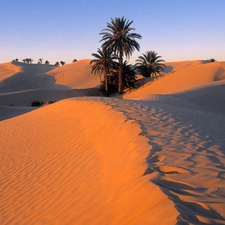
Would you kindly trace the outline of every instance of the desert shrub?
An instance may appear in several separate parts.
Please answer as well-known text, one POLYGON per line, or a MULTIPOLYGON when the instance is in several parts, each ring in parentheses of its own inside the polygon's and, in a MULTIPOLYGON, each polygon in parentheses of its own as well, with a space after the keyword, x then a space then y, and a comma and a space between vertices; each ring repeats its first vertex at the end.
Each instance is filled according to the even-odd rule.
POLYGON ((209 62, 213 62, 217 61, 213 58, 209 59, 209 62))
POLYGON ((45 103, 38 101, 33 101, 31 104, 32 107, 38 107, 43 105, 45 103))

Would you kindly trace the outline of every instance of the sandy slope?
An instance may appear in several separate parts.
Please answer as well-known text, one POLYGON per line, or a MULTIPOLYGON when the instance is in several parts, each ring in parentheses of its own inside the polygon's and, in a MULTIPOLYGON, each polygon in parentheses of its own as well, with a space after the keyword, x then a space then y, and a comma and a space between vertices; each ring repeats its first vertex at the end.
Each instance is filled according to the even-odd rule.
POLYGON ((149 149, 146 138, 138 135, 141 131, 134 121, 128 120, 120 113, 100 102, 79 99, 81 101, 71 100, 66 100, 37 110, 25 115, 1 122, 0 127, 2 135, 0 146, 5 150, 1 152, 1 196, 0 200, 1 216, 1 224, 107 224, 148 224, 152 221, 156 221, 155 225, 163 221, 174 224, 177 213, 172 204, 160 191, 158 187, 149 182, 147 176, 142 176, 146 169, 145 162, 149 149))
POLYGON ((156 78, 154 82, 149 82, 143 87, 138 90, 126 95, 126 98, 133 98, 138 97, 142 98, 148 95, 153 94, 171 94, 185 91, 196 88, 200 88, 201 86, 211 84, 225 79, 225 62, 205 63, 198 61, 192 61, 194 62, 189 62, 171 63, 167 63, 167 69, 168 73, 165 73, 162 77, 156 78))
POLYGON ((55 78, 55 84, 62 85, 69 87, 73 89, 84 89, 89 88, 98 87, 100 82, 99 76, 91 74, 91 70, 92 66, 90 64, 90 60, 88 59, 83 59, 85 60, 80 60, 74 63, 61 67, 57 67, 46 74, 50 75, 55 78))
MULTIPOLYGON (((168 63, 164 76, 138 89, 124 95, 124 99, 92 97, 82 97, 60 101, 51 105, 30 112, 26 106, 30 99, 26 96, 57 96, 61 99, 71 96, 74 87, 85 87, 85 79, 88 74, 84 68, 88 68, 88 60, 76 64, 76 70, 79 75, 72 82, 73 65, 68 65, 68 71, 62 67, 47 71, 40 79, 40 90, 34 88, 19 90, 16 86, 12 71, 19 69, 12 66, 9 73, 3 72, 2 77, 6 74, 7 78, 0 83, 3 90, 0 96, 0 116, 5 119, 10 111, 14 118, 0 121, 0 144, 1 148, 0 177, 1 182, 0 215, 0 224, 128 224, 154 224, 167 225, 206 224, 210 225, 225 224, 225 117, 224 62, 206 63, 202 61, 192 61, 168 63), (12 100, 16 98, 19 106, 9 107, 12 100), (42 89, 41 84, 50 88, 42 89)), ((94 89, 86 89, 74 94, 78 96, 92 95, 94 89)), ((94 87, 94 81, 88 82, 86 87, 94 87)))

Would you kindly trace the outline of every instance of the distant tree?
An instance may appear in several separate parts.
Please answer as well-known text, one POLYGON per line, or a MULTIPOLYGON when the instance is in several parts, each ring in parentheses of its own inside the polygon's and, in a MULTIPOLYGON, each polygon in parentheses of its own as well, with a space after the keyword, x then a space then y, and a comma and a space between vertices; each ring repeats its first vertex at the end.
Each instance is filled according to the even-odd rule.
POLYGON ((119 67, 118 88, 118 92, 120 93, 122 92, 123 72, 123 57, 129 58, 132 54, 132 53, 135 49, 139 51, 140 47, 139 43, 135 40, 140 38, 141 40, 142 36, 136 33, 132 33, 131 31, 136 30, 130 26, 133 22, 133 21, 126 20, 123 16, 122 18, 119 18, 111 19, 111 23, 107 23, 107 28, 103 29, 100 35, 104 35, 100 41, 104 41, 102 45, 103 49, 113 53, 118 56, 119 67))
POLYGON ((42 64, 43 58, 39 58, 38 63, 38 64, 42 64))
POLYGON ((141 55, 143 56, 139 56, 137 60, 136 61, 135 67, 139 72, 140 73, 145 77, 152 77, 150 76, 155 75, 159 74, 160 75, 163 70, 165 66, 163 63, 164 62, 166 62, 162 59, 160 59, 161 57, 160 55, 159 57, 155 51, 148 51, 145 53, 141 55))
POLYGON ((56 61, 55 66, 59 66, 60 64, 61 63, 57 62, 56 61))
POLYGON ((65 64, 65 62, 64 61, 60 61, 61 65, 64 66, 65 64))
POLYGON ((47 60, 46 59, 45 64, 49 64, 49 61, 47 60))
POLYGON ((217 61, 213 58, 209 59, 209 62, 215 62, 217 61))
POLYGON ((78 61, 76 60, 78 59, 75 59, 74 58, 73 63, 78 61))
POLYGON ((18 62, 18 58, 16 58, 15 61, 18 62))
POLYGON ((21 60, 25 63, 26 63, 26 59, 21 60))

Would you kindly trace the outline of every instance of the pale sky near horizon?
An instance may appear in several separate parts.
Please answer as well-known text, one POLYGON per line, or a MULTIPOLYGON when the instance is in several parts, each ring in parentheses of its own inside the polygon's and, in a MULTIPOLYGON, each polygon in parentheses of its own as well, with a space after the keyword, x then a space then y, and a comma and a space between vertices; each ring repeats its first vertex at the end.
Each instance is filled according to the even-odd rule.
POLYGON ((106 23, 111 21, 111 18, 119 17, 123 16, 129 20, 133 20, 132 27, 136 29, 135 32, 142 35, 142 39, 138 40, 141 48, 133 53, 130 63, 134 63, 137 57, 149 50, 155 50, 166 61, 178 61, 215 58, 218 61, 225 61, 225 0, 125 0, 66 0, 62 1, 54 0, 40 0, 36 1, 24 0, 0 0, 0 16, 1 26, 0 44, 1 50, 0 59, 0 63, 11 61, 16 58, 20 60, 27 58, 32 58, 35 64, 39 58, 50 61, 51 65, 58 61, 65 61, 68 65, 74 59, 89 59, 93 58, 91 54, 97 52, 97 48, 101 47, 99 32, 106 27, 106 23))

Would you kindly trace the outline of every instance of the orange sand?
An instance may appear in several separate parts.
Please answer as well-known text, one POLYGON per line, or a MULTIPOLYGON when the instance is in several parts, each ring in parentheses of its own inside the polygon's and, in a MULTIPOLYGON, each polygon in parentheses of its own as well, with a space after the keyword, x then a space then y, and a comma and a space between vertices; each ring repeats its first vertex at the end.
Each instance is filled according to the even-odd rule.
POLYGON ((99 77, 92 75, 88 59, 76 63, 56 68, 49 65, 25 65, 21 63, 14 65, 10 63, 0 65, 0 153, 1 157, 0 166, 0 224, 90 224, 133 225, 158 224, 162 225, 187 224, 225 224, 225 138, 224 90, 225 74, 225 62, 205 63, 201 61, 194 61, 167 63, 166 71, 163 76, 152 82, 146 78, 143 86, 124 95, 123 99, 96 97, 99 77), (39 108, 29 107, 31 100, 62 100, 50 105, 39 108))

